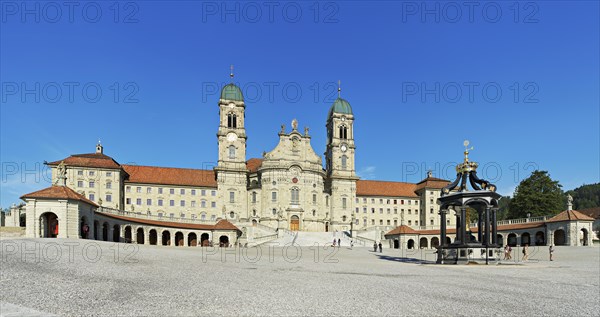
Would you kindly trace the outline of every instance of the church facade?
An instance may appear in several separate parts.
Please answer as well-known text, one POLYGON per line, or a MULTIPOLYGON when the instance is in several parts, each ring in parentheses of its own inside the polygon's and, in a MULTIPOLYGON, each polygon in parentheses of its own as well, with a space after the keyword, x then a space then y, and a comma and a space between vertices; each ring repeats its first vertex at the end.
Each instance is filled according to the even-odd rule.
MULTIPOLYGON (((314 150, 308 128, 299 129, 297 120, 293 120, 289 130, 283 125, 277 134, 279 141, 276 147, 259 158, 246 158, 247 136, 245 125, 246 106, 241 90, 233 83, 223 87, 218 103, 219 113, 217 133, 218 149, 218 161, 215 168, 211 170, 159 167, 120 164, 117 160, 104 154, 104 147, 99 142, 94 153, 76 154, 47 164, 52 170, 52 186, 64 186, 82 197, 77 202, 128 217, 150 219, 157 222, 212 224, 225 220, 239 227, 260 225, 275 229, 318 232, 364 230, 375 227, 393 228, 404 224, 415 229, 434 229, 439 227, 437 198, 448 181, 432 177, 431 173, 420 183, 362 180, 356 175, 355 138, 361 134, 354 130, 354 114, 349 102, 341 98, 335 99, 325 119, 327 130, 324 159, 314 150)), ((21 198, 27 202, 27 212, 36 201, 45 197, 28 194, 21 198)), ((79 228, 76 233, 86 224, 76 220, 72 226, 79 228)), ((448 225, 454 225, 454 217, 448 217, 448 225)), ((32 236, 38 236, 39 230, 29 231, 32 236)))

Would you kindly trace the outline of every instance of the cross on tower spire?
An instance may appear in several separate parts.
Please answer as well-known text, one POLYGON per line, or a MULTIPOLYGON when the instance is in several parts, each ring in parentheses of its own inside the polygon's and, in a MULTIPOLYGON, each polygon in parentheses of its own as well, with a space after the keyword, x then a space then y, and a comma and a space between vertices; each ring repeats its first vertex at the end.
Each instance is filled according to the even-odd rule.
POLYGON ((340 98, 341 94, 341 82, 342 81, 338 80, 338 98, 340 98))
POLYGON ((234 67, 233 65, 234 64, 230 65, 230 77, 233 82, 234 75, 233 71, 234 67))

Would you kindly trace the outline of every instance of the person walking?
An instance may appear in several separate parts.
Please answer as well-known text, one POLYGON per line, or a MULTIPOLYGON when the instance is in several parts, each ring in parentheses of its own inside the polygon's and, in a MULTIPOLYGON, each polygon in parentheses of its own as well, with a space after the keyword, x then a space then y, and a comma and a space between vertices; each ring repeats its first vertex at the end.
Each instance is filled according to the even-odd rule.
POLYGON ((554 246, 551 244, 549 247, 549 260, 552 261, 553 261, 554 246))
POLYGON ((353 247, 353 241, 351 238, 350 243, 350 248, 352 251, 353 247))
POLYGON ((508 245, 505 245, 504 250, 504 256, 503 260, 507 260, 508 258, 508 245))
POLYGON ((523 257, 522 261, 524 262, 527 261, 529 253, 528 255, 528 244, 525 244, 525 245, 522 252, 523 252, 523 257))
POLYGON ((508 244, 507 259, 507 260, 511 260, 512 258, 512 254, 511 256, 512 251, 512 247, 509 245, 508 244))
POLYGON ((336 240, 334 237, 332 246, 335 247, 336 245, 336 240))
POLYGON ((342 247, 341 246, 341 240, 342 239, 338 238, 338 248, 342 247))
POLYGON ((377 252, 377 244, 375 241, 373 246, 374 248, 374 252, 377 252))
POLYGON ((378 245, 379 249, 379 252, 382 253, 382 244, 380 241, 378 245))

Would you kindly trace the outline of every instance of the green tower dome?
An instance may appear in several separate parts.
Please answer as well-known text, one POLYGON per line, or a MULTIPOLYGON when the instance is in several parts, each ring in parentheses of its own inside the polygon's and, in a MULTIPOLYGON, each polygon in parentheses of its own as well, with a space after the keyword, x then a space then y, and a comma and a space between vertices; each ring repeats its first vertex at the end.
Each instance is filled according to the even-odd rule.
POLYGON ((239 101, 244 101, 243 96, 240 88, 232 83, 229 84, 225 86, 224 86, 221 92, 221 99, 239 101))
POLYGON ((352 115, 352 109, 350 105, 346 100, 339 97, 334 101, 334 102, 330 109, 329 114, 330 117, 333 113, 346 114, 352 115))

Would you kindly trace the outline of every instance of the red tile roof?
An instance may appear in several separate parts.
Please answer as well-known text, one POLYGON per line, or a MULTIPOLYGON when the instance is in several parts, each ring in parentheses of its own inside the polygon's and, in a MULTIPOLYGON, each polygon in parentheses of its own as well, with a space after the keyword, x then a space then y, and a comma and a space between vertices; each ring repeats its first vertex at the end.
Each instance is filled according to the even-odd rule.
POLYGON ((416 188, 415 191, 418 191, 424 188, 442 189, 443 188, 450 184, 450 181, 438 178, 432 177, 428 177, 416 184, 416 188))
POLYGON ((206 224, 202 224, 184 223, 168 221, 162 221, 145 219, 123 216, 108 213, 104 213, 97 211, 96 213, 101 215, 115 219, 122 220, 127 222, 167 227, 185 229, 210 230, 234 230, 241 231, 234 225, 226 220, 221 220, 214 225, 206 224))
POLYGON ((257 170, 261 167, 263 160, 264 159, 256 158, 251 158, 246 162, 246 166, 248 170, 252 173, 257 172, 257 170))
POLYGON ((52 166, 59 165, 63 160, 66 166, 87 167, 103 168, 112 169, 118 169, 122 166, 112 158, 106 155, 99 153, 92 153, 88 154, 78 154, 72 155, 65 159, 48 163, 46 164, 52 166))
POLYGON ((578 211, 574 210, 566 210, 546 221, 549 222, 572 221, 580 220, 581 221, 594 221, 594 218, 588 216, 578 211))
POLYGON ((54 199, 67 199, 81 201, 96 207, 99 207, 96 203, 88 199, 84 196, 65 186, 52 186, 47 188, 24 195, 20 197, 23 200, 31 198, 54 199))
POLYGON ((600 219, 600 207, 593 207, 595 208, 591 208, 580 210, 578 211, 581 213, 595 219, 600 219))
POLYGON ((386 181, 364 180, 358 180, 356 183, 357 188, 356 193, 357 196, 378 196, 401 197, 418 197, 415 191, 416 185, 411 183, 398 182, 386 181))
POLYGON ((385 234, 386 235, 409 234, 419 234, 419 232, 415 230, 410 227, 405 225, 400 225, 402 226, 397 227, 394 229, 385 234))
POLYGON ((171 185, 205 187, 211 187, 216 188, 217 184, 214 171, 210 170, 191 169, 183 168, 156 167, 152 166, 122 165, 123 169, 129 174, 129 178, 124 182, 133 183, 150 184, 171 185))

